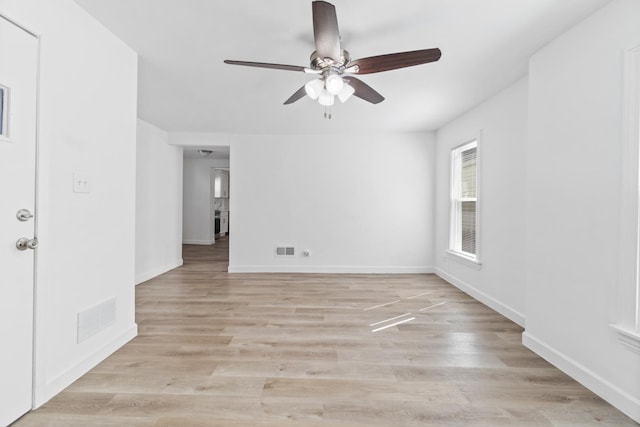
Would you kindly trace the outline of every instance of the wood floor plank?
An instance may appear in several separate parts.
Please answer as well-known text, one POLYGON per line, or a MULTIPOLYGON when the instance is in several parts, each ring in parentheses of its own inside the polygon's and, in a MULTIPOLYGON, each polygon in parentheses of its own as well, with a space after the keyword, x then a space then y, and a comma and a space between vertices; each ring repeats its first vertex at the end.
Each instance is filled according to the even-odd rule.
POLYGON ((242 426, 366 427, 385 426, 632 426, 637 424, 520 344, 522 328, 433 275, 295 274, 228 274, 228 237, 210 246, 184 245, 184 265, 136 287, 136 319, 139 335, 45 405, 17 421, 16 427, 45 426, 237 427, 242 426))

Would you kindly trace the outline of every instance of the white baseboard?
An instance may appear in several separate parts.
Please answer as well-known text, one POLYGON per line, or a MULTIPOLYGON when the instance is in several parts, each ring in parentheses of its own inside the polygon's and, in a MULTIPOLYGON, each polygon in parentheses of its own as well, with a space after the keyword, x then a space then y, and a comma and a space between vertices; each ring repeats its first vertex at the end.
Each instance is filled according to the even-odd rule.
POLYGON ((183 259, 179 259, 171 263, 160 266, 153 269, 144 273, 136 275, 135 282, 136 285, 140 284, 160 275, 183 265, 183 259))
POLYGON ((184 244, 201 245, 210 245, 215 244, 215 239, 202 240, 192 239, 183 239, 182 243, 184 244))
POLYGON ((364 266, 295 266, 280 265, 276 266, 268 265, 238 266, 230 266, 228 268, 228 273, 294 273, 339 274, 417 274, 434 273, 434 268, 427 266, 364 266))
POLYGON ((528 348, 595 393, 635 421, 640 423, 640 400, 620 389, 584 366, 562 353, 556 350, 531 334, 525 331, 523 334, 523 344, 528 348))
MULTIPOLYGON (((135 323, 128 328, 116 337, 98 349, 83 360, 71 367, 61 374, 46 383, 45 390, 42 401, 34 401, 34 409, 44 404, 50 399, 70 385, 79 378, 108 357, 125 344, 132 339, 137 336, 137 325, 135 323)), ((35 395, 42 395, 40 392, 35 395)))
POLYGON ((447 273, 441 269, 437 268, 434 273, 480 302, 506 317, 520 326, 525 327, 525 315, 515 310, 503 303, 461 280, 447 273))

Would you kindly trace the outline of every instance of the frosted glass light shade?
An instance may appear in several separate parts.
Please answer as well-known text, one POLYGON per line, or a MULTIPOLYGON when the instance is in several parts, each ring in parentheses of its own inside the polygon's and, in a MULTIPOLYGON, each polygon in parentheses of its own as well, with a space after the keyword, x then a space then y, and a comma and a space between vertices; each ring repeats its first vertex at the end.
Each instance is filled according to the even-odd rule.
POLYGON ((331 106, 333 105, 335 101, 334 96, 326 90, 323 90, 318 99, 319 104, 325 106, 331 106))
POLYGON ((343 89, 344 83, 343 79, 339 76, 334 74, 335 75, 329 75, 326 80, 325 87, 328 92, 332 95, 338 95, 341 91, 343 89))
POLYGON ((305 91, 311 99, 315 100, 319 98, 324 89, 324 82, 320 79, 316 79, 309 82, 305 85, 305 91))
POLYGON ((339 93, 338 96, 339 100, 343 103, 345 102, 354 94, 355 90, 353 87, 346 83, 345 82, 342 89, 339 93))

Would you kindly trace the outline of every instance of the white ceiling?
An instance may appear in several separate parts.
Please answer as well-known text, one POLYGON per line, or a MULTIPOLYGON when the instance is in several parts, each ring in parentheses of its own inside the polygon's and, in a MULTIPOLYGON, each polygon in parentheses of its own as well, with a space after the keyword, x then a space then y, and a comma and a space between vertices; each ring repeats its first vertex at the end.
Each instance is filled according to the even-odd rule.
POLYGON ((525 75, 531 54, 611 0, 332 0, 336 7, 343 45, 354 59, 393 52, 439 47, 443 53, 440 62, 365 76, 360 78, 387 98, 381 104, 373 105, 354 97, 346 103, 334 106, 332 120, 323 119, 324 108, 307 98, 287 106, 282 103, 313 76, 302 73, 226 65, 222 60, 229 59, 308 66, 313 47, 311 0, 251 0, 233 1, 211 0, 75 0, 139 54, 139 117, 169 131, 287 134, 367 132, 416 132, 434 130, 525 75))

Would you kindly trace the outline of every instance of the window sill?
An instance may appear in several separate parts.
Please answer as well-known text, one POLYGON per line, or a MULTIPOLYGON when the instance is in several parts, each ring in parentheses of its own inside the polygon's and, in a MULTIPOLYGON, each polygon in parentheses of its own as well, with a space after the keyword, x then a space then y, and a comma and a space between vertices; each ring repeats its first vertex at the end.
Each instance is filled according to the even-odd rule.
POLYGON ((454 261, 467 266, 476 270, 481 270, 482 263, 469 257, 457 252, 451 250, 447 250, 446 255, 447 259, 450 259, 454 261))
POLYGON ((640 334, 630 329, 616 325, 609 325, 617 334, 619 341, 628 349, 640 355, 640 334))

